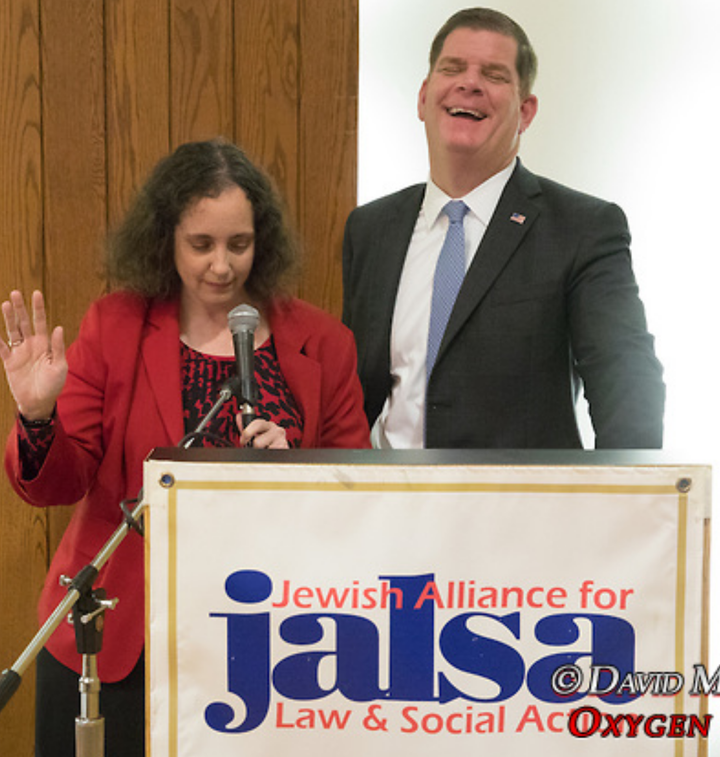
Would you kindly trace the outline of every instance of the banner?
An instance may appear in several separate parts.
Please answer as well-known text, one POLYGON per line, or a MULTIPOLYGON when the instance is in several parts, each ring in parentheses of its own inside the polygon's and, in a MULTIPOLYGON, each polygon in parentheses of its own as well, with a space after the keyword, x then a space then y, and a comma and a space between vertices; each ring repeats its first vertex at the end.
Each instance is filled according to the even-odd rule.
POLYGON ((149 747, 152 757, 343 754, 374 757, 495 754, 509 757, 535 755, 703 755, 712 724, 706 696, 718 688, 718 676, 703 657, 708 625, 703 600, 704 539, 709 513, 709 469, 700 467, 632 467, 212 464, 151 460, 146 464, 149 693, 149 747))

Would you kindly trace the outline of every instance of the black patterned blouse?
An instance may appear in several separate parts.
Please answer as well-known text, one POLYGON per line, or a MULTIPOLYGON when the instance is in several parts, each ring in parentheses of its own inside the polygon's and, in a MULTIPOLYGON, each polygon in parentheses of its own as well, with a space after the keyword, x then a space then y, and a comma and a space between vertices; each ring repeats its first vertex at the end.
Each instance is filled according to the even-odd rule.
MULTIPOLYGON (((302 439, 303 420, 300 411, 280 369, 272 337, 254 351, 254 370, 258 391, 257 416, 271 421, 285 429, 288 444, 291 448, 299 447, 302 439)), ((235 359, 231 357, 215 357, 198 352, 181 343, 181 371, 185 432, 192 432, 207 414, 216 400, 219 388, 235 371, 235 359)), ((239 433, 235 420, 239 408, 235 397, 222 407, 207 429, 212 435, 220 437, 230 442, 232 446, 239 446, 239 433)), ((216 446, 210 439, 204 442, 204 446, 216 446)))
MULTIPOLYGON (((285 429, 288 445, 292 448, 299 447, 302 439, 303 421, 302 415, 281 371, 272 337, 254 352, 254 369, 258 390, 257 416, 271 421, 285 429)), ((231 357, 215 357, 198 352, 180 342, 182 394, 185 433, 193 431, 215 403, 219 389, 235 370, 235 359, 231 357)), ((54 435, 54 423, 39 428, 27 427, 21 421, 18 425, 19 454, 23 480, 32 480, 38 473, 46 457, 54 435)), ((211 437, 219 437, 234 446, 239 446, 239 434, 235 420, 238 409, 237 399, 233 397, 221 409, 206 429, 208 436, 194 444, 211 447, 219 444, 211 437)))

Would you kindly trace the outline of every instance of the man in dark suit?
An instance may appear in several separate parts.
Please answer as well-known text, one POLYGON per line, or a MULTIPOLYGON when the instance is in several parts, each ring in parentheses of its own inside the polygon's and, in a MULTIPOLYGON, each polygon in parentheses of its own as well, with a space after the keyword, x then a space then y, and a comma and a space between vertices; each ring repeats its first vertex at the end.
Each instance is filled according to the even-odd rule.
POLYGON ((452 16, 437 34, 430 53, 430 71, 419 92, 418 111, 427 131, 431 180, 354 210, 347 221, 343 253, 344 320, 356 334, 358 365, 375 446, 386 448, 578 448, 582 446, 574 406, 581 386, 589 405, 597 448, 660 448, 665 390, 632 269, 627 221, 620 208, 532 174, 517 159, 520 137, 536 115, 537 99, 532 93, 537 58, 523 30, 507 16, 488 9, 467 9, 452 16), (443 300, 439 259, 464 246, 466 272, 444 330, 434 337, 435 299, 443 300), (461 199, 460 242, 445 203, 461 199), (428 365, 428 340, 441 339, 434 362, 428 365))

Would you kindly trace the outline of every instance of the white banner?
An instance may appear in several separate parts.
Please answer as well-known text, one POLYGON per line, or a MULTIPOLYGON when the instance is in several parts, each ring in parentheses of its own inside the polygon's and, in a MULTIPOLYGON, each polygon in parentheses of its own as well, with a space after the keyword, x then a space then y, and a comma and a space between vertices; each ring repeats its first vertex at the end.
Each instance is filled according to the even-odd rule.
POLYGON ((702 655, 707 623, 703 600, 704 535, 709 512, 709 469, 700 467, 588 467, 205 464, 152 460, 146 463, 149 687, 149 746, 152 757, 297 755, 424 756, 493 754, 509 757, 532 755, 701 755, 711 723, 705 694, 718 684, 702 655))

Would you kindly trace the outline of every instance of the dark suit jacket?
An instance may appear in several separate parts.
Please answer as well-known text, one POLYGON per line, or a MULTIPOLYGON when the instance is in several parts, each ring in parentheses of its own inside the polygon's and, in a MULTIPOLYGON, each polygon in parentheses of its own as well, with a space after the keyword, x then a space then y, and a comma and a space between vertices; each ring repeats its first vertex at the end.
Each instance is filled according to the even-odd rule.
MULTIPOLYGON (((579 377, 589 403, 598 448, 660 448, 665 388, 632 270, 627 222, 621 208, 534 175, 519 163, 505 189, 458 296, 427 390, 426 433, 428 447, 475 448, 573 448, 581 445, 574 412, 579 377)), ((375 421, 391 388, 390 363, 390 334, 396 294, 407 249, 424 195, 425 185, 417 185, 354 210, 347 220, 343 253, 344 321, 354 331, 358 348, 358 368, 366 399, 366 413, 371 424, 375 421)))
MULTIPOLYGON (((10 434, 4 462, 13 487, 28 503, 41 506, 78 503, 49 570, 38 608, 42 623, 67 593, 58 583, 59 574, 73 576, 95 556, 121 522, 120 500, 137 496, 142 484, 143 460, 154 447, 175 445, 184 435, 178 322, 176 302, 150 302, 122 292, 97 301, 85 316, 78 340, 68 349, 69 376, 58 402, 55 437, 41 471, 31 482, 21 479, 15 428, 10 434)), ((302 447, 369 447, 369 433, 362 407, 362 395, 356 372, 356 356, 353 336, 341 323, 308 303, 295 300, 273 307, 269 314, 278 360, 289 387, 304 415, 302 447)), ((136 664, 144 643, 143 541, 137 533, 131 531, 103 569, 94 585, 106 588, 109 597, 121 598, 116 609, 109 614, 98 664, 102 681, 123 679, 136 664)), ((58 660, 79 672, 81 660, 75 649, 72 627, 63 622, 46 646, 58 660)))

